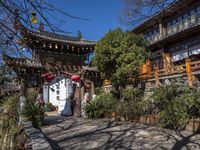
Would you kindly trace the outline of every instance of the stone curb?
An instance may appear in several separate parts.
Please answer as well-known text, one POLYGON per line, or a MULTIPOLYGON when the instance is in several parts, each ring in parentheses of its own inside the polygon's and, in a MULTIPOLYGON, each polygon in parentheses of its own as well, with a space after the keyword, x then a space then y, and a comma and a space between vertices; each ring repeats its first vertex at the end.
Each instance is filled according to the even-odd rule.
POLYGON ((23 123, 25 132, 28 137, 29 137, 31 141, 32 147, 33 150, 52 150, 51 145, 49 143, 46 139, 44 135, 40 129, 38 129, 34 128, 31 122, 25 122, 23 123))

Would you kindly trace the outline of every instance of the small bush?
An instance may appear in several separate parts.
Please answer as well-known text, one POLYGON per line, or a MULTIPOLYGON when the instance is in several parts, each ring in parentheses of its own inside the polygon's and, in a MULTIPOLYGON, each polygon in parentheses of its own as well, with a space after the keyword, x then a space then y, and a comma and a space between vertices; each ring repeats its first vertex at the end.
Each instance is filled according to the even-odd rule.
POLYGON ((5 149, 5 150, 9 149, 13 149, 13 146, 17 143, 15 143, 18 136, 18 134, 17 133, 20 127, 18 126, 19 116, 19 96, 17 95, 13 95, 9 97, 4 98, 6 99, 5 100, 2 105, 3 109, 4 110, 0 111, 0 121, 1 119, 0 126, 0 149, 5 149))
POLYGON ((34 90, 35 91, 28 92, 27 101, 36 102, 36 99, 38 95, 38 92, 34 90))
POLYGON ((187 112, 190 119, 196 119, 200 117, 200 89, 198 88, 193 88, 195 89, 191 89, 191 93, 187 95, 186 96, 187 102, 186 100, 187 104, 187 112))
POLYGON ((144 105, 143 96, 143 91, 139 89, 133 88, 129 88, 131 89, 125 89, 122 91, 122 95, 123 99, 117 105, 116 109, 116 113, 118 116, 122 116, 128 118, 128 119, 132 119, 137 118, 141 113, 142 115, 143 110, 142 110, 144 105))
POLYGON ((169 86, 164 86, 154 90, 153 94, 152 96, 155 102, 154 102, 156 105, 160 113, 160 119, 161 123, 164 127, 176 129, 183 129, 188 121, 189 117, 188 113, 188 109, 191 102, 192 100, 193 102, 193 96, 192 91, 188 86, 182 85, 167 85, 169 86))
POLYGON ((42 105, 37 104, 33 103, 35 102, 27 101, 22 111, 22 117, 27 120, 32 122, 32 123, 35 128, 39 128, 42 124, 42 121, 44 117, 44 109, 42 105))
POLYGON ((88 118, 93 119, 103 118, 104 117, 104 113, 102 108, 103 106, 103 104, 99 101, 95 99, 95 100, 92 101, 87 103, 84 108, 85 113, 88 118))
POLYGON ((46 103, 44 108, 46 112, 47 111, 52 111, 54 109, 54 105, 53 107, 52 103, 46 103))
POLYGON ((92 119, 103 118, 106 114, 109 115, 113 112, 115 111, 115 109, 116 101, 111 93, 101 93, 100 95, 96 96, 96 98, 94 100, 87 103, 84 109, 85 112, 87 117, 92 119))

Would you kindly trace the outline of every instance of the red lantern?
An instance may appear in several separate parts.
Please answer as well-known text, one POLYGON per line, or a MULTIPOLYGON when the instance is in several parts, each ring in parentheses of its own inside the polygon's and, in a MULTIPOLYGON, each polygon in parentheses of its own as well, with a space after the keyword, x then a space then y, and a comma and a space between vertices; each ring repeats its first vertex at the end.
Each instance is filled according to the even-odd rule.
POLYGON ((47 76, 44 78, 48 81, 52 81, 55 77, 55 76, 51 74, 47 76))
POLYGON ((71 80, 76 82, 80 81, 80 76, 75 74, 76 75, 72 75, 71 78, 71 80))
POLYGON ((54 76, 52 75, 48 76, 47 75, 47 80, 52 81, 54 78, 54 76))

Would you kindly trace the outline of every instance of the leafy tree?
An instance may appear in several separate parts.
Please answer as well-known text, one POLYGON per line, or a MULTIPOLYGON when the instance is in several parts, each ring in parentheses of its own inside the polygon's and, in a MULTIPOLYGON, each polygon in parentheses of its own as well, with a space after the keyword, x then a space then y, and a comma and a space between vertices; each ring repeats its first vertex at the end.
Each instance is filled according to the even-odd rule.
POLYGON ((101 74, 102 79, 111 79, 112 82, 115 87, 124 87, 126 84, 126 82, 129 77, 134 77, 136 80, 138 76, 139 66, 144 63, 148 55, 148 53, 145 48, 147 44, 144 39, 142 35, 136 35, 130 32, 124 32, 120 29, 116 29, 108 32, 97 44, 95 48, 95 53, 92 61, 95 66, 97 66, 98 70, 102 73, 101 74))

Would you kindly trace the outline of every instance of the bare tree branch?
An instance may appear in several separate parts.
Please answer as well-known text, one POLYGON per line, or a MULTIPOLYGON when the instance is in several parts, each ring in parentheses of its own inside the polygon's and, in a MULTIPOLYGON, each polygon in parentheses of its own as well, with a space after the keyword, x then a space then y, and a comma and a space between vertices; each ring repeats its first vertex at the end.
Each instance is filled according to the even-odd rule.
POLYGON ((159 12, 167 6, 173 2, 173 0, 122 0, 124 4, 123 12, 122 13, 119 17, 119 20, 123 23, 131 26, 135 26, 143 22, 159 12))
MULTIPOLYGON (((59 29, 59 28, 64 22, 58 18, 57 18, 53 15, 52 14, 56 12, 68 17, 79 20, 86 21, 90 20, 91 19, 74 16, 62 10, 57 8, 53 5, 49 3, 44 0, 0 0, 0 52, 5 52, 9 53, 13 52, 14 55, 20 55, 18 56, 24 57, 23 52, 19 45, 18 45, 17 41, 22 40, 23 40, 21 36, 16 30, 14 27, 14 25, 16 18, 16 10, 18 10, 18 17, 20 21, 23 25, 24 26, 33 30, 37 30, 38 28, 38 24, 36 25, 32 24, 31 20, 32 14, 34 11, 37 15, 37 20, 39 20, 44 23, 43 24, 47 26, 47 29, 49 29, 54 32, 56 32, 71 33, 59 29), (53 23, 46 17, 48 16, 46 15, 54 17, 54 21, 53 23), (55 20, 60 23, 59 24, 55 23, 55 20)), ((0 56, 1 58, 1 53, 0 56)))

